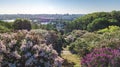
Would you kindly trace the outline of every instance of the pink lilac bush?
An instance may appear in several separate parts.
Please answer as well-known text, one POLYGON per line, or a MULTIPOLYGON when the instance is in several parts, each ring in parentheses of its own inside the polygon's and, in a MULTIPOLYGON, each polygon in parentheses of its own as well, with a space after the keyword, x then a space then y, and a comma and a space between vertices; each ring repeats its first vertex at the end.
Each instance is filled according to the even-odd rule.
POLYGON ((16 33, 11 33, 7 34, 9 33, 0 34, 0 67, 61 67, 62 63, 63 63, 63 59, 62 58, 58 56, 58 54, 53 48, 51 44, 50 45, 46 45, 45 40, 44 42, 40 42, 44 40, 44 38, 40 35, 42 34, 36 34, 32 32, 24 31, 20 31, 16 33))
POLYGON ((101 49, 96 49, 92 52, 89 54, 88 54, 84 57, 82 59, 81 63, 82 67, 120 67, 120 50, 118 49, 104 48, 99 48, 101 49))

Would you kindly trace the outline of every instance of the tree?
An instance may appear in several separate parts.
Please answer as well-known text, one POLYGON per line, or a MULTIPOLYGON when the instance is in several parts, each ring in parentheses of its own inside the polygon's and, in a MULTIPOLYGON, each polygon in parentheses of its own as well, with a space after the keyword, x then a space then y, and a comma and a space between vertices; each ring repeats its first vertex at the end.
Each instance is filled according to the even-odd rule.
POLYGON ((13 28, 12 27, 12 23, 10 21, 10 23, 2 21, 0 21, 0 32, 10 32, 13 28))
POLYGON ((105 18, 98 18, 96 19, 91 23, 87 26, 87 30, 90 31, 94 31, 105 28, 109 26, 109 21, 105 18))
POLYGON ((93 31, 104 28, 105 27, 109 25, 109 26, 113 25, 120 26, 120 11, 114 11, 110 12, 97 12, 90 14, 85 15, 74 20, 66 25, 65 30, 69 31, 67 32, 71 32, 71 31, 76 29, 77 30, 84 30, 93 31), (99 18, 103 18, 103 21, 102 19, 100 20, 95 20, 97 19, 101 19, 99 18), (95 30, 95 26, 93 29, 94 24, 97 28, 95 30), (99 21, 101 22, 98 22, 99 21), (99 25, 96 25, 97 24, 99 25))
POLYGON ((14 30, 21 30, 25 29, 29 31, 30 29, 31 31, 31 24, 29 20, 23 19, 19 19, 15 20, 15 22, 13 24, 14 30))
POLYGON ((111 18, 118 20, 120 23, 120 11, 113 11, 109 14, 111 14, 111 18))

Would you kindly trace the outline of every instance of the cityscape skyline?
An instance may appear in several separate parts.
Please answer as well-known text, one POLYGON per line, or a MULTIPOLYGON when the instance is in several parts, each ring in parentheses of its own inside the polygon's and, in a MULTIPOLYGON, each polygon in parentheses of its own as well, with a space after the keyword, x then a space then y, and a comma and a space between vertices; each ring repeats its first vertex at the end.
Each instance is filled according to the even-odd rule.
POLYGON ((102 12, 100 11, 109 12, 115 10, 120 10, 120 0, 115 0, 117 1, 113 0, 0 0, 0 14, 68 14, 66 13, 73 14, 86 14, 96 12, 102 12))

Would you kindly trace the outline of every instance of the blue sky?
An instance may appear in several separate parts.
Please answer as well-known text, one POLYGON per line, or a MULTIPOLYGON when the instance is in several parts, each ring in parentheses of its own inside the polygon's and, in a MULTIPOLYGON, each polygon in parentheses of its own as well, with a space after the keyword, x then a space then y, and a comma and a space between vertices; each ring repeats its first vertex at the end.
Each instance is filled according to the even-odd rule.
POLYGON ((109 12, 113 10, 120 10, 120 0, 0 0, 0 14, 64 14, 68 13, 73 14, 86 14, 94 12, 102 11, 109 12))

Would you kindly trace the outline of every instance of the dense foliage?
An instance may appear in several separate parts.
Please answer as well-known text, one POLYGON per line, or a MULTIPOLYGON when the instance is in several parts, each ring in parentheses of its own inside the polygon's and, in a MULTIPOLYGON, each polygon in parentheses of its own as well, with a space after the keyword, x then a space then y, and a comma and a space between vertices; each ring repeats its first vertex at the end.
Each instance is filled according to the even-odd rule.
MULTIPOLYGON (((75 41, 71 42, 69 48, 71 52, 76 53, 80 56, 82 56, 82 57, 89 53, 95 48, 109 47, 114 49, 118 49, 120 47, 119 42, 120 44, 120 37, 119 39, 120 35, 119 33, 120 33, 119 29, 118 28, 115 32, 113 29, 113 32, 106 32, 102 34, 87 32, 82 35, 83 36, 77 37, 76 36, 75 41)), ((109 26, 112 28, 117 27, 115 26, 109 26)), ((73 34, 69 34, 71 35, 67 35, 69 36, 73 36, 73 34)), ((75 32, 74 35, 76 35, 75 32)))
POLYGON ((94 20, 93 19, 92 23, 89 23, 87 27, 87 30, 90 31, 94 31, 105 28, 109 26, 109 23, 107 19, 105 18, 98 18, 94 20))
POLYGON ((55 67, 53 66, 58 67, 56 66, 61 67, 61 65, 63 61, 63 59, 59 57, 57 52, 51 47, 53 47, 51 43, 51 45, 45 42, 48 41, 43 37, 47 36, 44 34, 48 32, 44 31, 39 33, 39 30, 38 32, 32 31, 31 32, 25 31, 19 31, 15 33, 8 33, 0 34, 0 62, 1 67, 55 67))
POLYGON ((83 67, 119 67, 120 65, 120 50, 116 49, 106 48, 102 48, 100 49, 93 49, 95 50, 91 52, 91 53, 86 55, 86 56, 82 58, 81 65, 83 67))
POLYGON ((25 30, 23 29, 27 30, 31 30, 31 24, 29 20, 23 19, 16 19, 13 24, 14 30, 25 30))
POLYGON ((41 24, 40 27, 41 29, 52 30, 56 30, 56 28, 54 24, 41 24))
POLYGON ((73 53, 76 54, 82 58, 82 67, 119 67, 120 63, 120 50, 119 52, 120 46, 120 11, 113 11, 111 12, 98 12, 90 14, 88 14, 77 19, 71 22, 59 21, 55 21, 54 23, 44 24, 31 23, 30 21, 23 19, 18 19, 13 23, 8 23, 1 21, 0 22, 0 32, 8 32, 6 33, 0 34, 0 62, 2 67, 4 66, 5 67, 9 66, 10 67, 39 67, 37 66, 44 67, 57 67, 55 66, 61 67, 61 65, 63 61, 63 59, 59 57, 61 55, 62 47, 68 45, 69 50, 73 53), (25 29, 29 31, 19 31, 17 30, 22 30, 25 29), (9 32, 9 31, 13 30, 13 29, 17 31, 9 32), (46 30, 41 30, 38 28, 44 29, 46 30))
POLYGON ((35 23, 31 23, 32 30, 33 29, 40 29, 40 24, 33 22, 35 23))
POLYGON ((120 30, 120 27, 116 26, 110 26, 104 29, 99 30, 96 32, 100 33, 104 33, 109 32, 110 33, 120 30))
POLYGON ((0 32, 2 33, 11 31, 13 29, 12 24, 13 23, 3 22, 5 21, 0 21, 0 32))
POLYGON ((99 34, 91 33, 87 32, 85 33, 81 36, 76 38, 76 40, 74 42, 70 43, 70 45, 69 50, 75 53, 76 53, 81 56, 85 56, 87 54, 93 49, 95 45, 100 39, 101 38, 97 36, 101 36, 99 34))
POLYGON ((65 42, 64 38, 58 33, 54 31, 48 31, 50 32, 46 33, 45 40, 46 38, 46 43, 48 44, 52 44, 54 49, 58 52, 59 56, 61 54, 62 48, 65 42))
POLYGON ((94 31, 105 28, 112 25, 120 26, 120 11, 113 11, 111 12, 98 12, 90 14, 88 14, 77 19, 68 24, 67 24, 66 28, 66 32, 67 30, 68 32, 74 30, 74 29, 79 30, 77 29, 83 30, 94 31))

